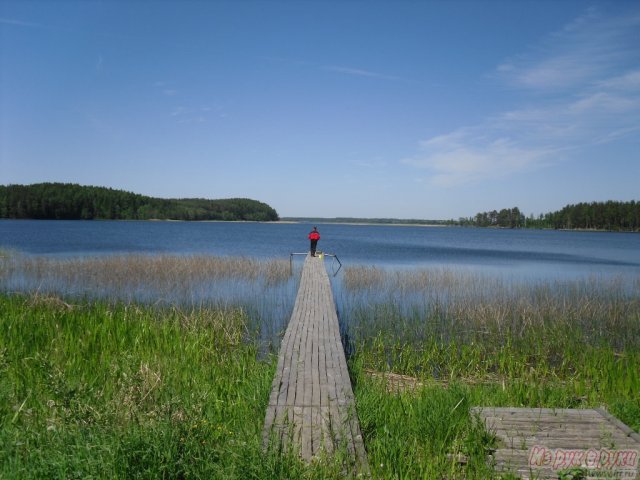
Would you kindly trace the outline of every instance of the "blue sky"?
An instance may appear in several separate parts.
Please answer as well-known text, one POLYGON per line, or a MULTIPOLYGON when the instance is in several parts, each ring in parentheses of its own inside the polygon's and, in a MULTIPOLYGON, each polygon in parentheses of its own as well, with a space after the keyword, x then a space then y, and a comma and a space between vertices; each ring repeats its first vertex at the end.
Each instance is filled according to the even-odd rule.
POLYGON ((293 1, 225 2, 167 1, 37 2, 0 0, 0 184, 58 181, 107 186, 159 197, 254 198, 272 205, 281 216, 342 216, 440 219, 473 216, 476 212, 515 206, 535 215, 581 201, 640 199, 640 3, 629 1, 596 2, 578 1, 435 1, 343 2, 293 1))

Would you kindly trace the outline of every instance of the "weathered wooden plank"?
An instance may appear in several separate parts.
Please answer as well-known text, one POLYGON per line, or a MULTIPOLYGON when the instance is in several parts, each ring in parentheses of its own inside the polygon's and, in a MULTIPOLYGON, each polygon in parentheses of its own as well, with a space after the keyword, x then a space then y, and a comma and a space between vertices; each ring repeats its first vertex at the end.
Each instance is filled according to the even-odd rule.
MULTIPOLYGON (((276 372, 272 393, 277 391, 275 403, 271 397, 270 403, 285 404, 288 393, 292 358, 292 354, 294 346, 294 340, 290 335, 281 346, 281 350, 286 354, 279 356, 279 364, 282 358, 282 370, 276 372)), ((288 331, 289 332, 295 332, 297 325, 292 325, 288 331)))
MULTIPOLYGON (((558 470, 564 470, 567 465, 562 463, 564 460, 569 461, 566 457, 548 458, 546 462, 540 462, 539 466, 535 462, 529 465, 529 452, 525 451, 520 451, 500 450, 494 454, 492 459, 496 470, 505 472, 510 471, 518 474, 525 478, 549 478, 558 479, 558 470)), ((632 479, 637 478, 637 472, 635 466, 629 466, 602 468, 597 468, 591 469, 591 475, 587 474, 586 478, 623 478, 632 479)))
POLYGON ((269 443, 276 415, 277 405, 268 405, 266 414, 265 419, 265 427, 262 434, 263 444, 264 447, 267 447, 269 443))
POLYGON ((312 380, 313 372, 312 355, 314 340, 314 325, 313 310, 310 313, 310 320, 307 324, 306 341, 303 359, 304 363, 304 374, 303 378, 304 386, 303 404, 306 406, 312 406, 313 384, 312 380))
POLYGON ((610 425, 593 423, 595 424, 585 425, 581 428, 566 428, 562 426, 544 425, 532 424, 526 427, 517 427, 502 424, 496 425, 487 425, 487 429, 500 435, 519 436, 528 436, 547 437, 551 436, 560 437, 573 437, 584 438, 589 440, 603 438, 622 440, 628 440, 633 443, 638 443, 610 425))
POLYGON ((307 281, 303 295, 303 304, 302 315, 299 321, 301 322, 301 330, 296 338, 296 342, 294 350, 294 357, 291 361, 295 361, 296 369, 295 386, 292 393, 287 400, 288 404, 302 405, 304 396, 304 359, 309 322, 311 321, 310 315, 311 315, 306 298, 309 294, 310 288, 307 281))
POLYGON ((640 434, 631 429, 631 428, 602 408, 597 408, 594 410, 598 413, 611 424, 621 431, 626 437, 628 437, 640 445, 640 434))
POLYGON ((313 340, 311 354, 311 369, 312 393, 311 404, 315 406, 321 406, 320 383, 319 346, 321 342, 319 332, 320 325, 315 322, 313 332, 313 340))
POLYGON ((323 407, 328 407, 329 391, 328 393, 329 383, 327 376, 327 363, 326 346, 327 338, 326 334, 327 328, 327 316, 323 315, 322 319, 319 323, 318 359, 319 394, 319 404, 323 407))
MULTIPOLYGON (((602 451, 607 455, 611 452, 624 454, 640 452, 640 436, 621 422, 605 412, 592 409, 556 409, 480 408, 476 407, 471 411, 482 419, 489 430, 495 433, 501 444, 492 457, 496 470, 513 472, 525 478, 558 478, 558 470, 564 469, 565 452, 578 450, 595 452, 602 451), (531 452, 549 451, 548 457, 536 457, 539 463, 529 464, 531 452)), ((625 470, 625 466, 615 465, 604 474, 617 478, 633 478, 637 473, 637 462, 633 471, 625 470)), ((590 471, 594 478, 604 478, 595 471, 590 471)))
POLYGON ((557 435, 596 438, 606 436, 610 438, 627 439, 632 442, 638 443, 610 424, 594 422, 580 426, 572 425, 544 424, 532 423, 528 425, 518 425, 497 423, 495 424, 487 424, 487 429, 491 431, 508 433, 513 436, 514 435, 549 436, 557 435))
POLYGON ((494 416, 511 414, 511 415, 520 417, 526 415, 544 415, 557 416, 562 415, 575 417, 586 416, 592 417, 597 415, 595 410, 591 409, 579 409, 547 408, 493 407, 474 407, 470 410, 474 413, 481 413, 484 415, 489 415, 494 416))
POLYGON ((604 422, 605 420, 601 416, 597 414, 578 416, 534 416, 526 414, 520 416, 510 415, 508 416, 484 416, 482 417, 489 421, 498 421, 505 424, 506 422, 516 424, 523 423, 540 422, 552 424, 585 424, 597 421, 604 422))
MULTIPOLYGON (((295 400, 290 395, 289 391, 292 377, 295 379, 295 367, 297 359, 294 352, 302 324, 298 319, 304 305, 299 294, 294 308, 294 314, 291 319, 285 335, 286 342, 281 348, 279 358, 283 358, 283 370, 280 374, 280 380, 281 384, 278 396, 278 404, 289 404, 295 400), (292 376, 292 369, 294 373, 292 376)), ((294 380, 291 386, 296 385, 294 380)))
POLYGON ((302 407, 297 407, 302 409, 301 428, 301 447, 302 445, 301 452, 302 458, 309 461, 313 456, 312 427, 312 407, 308 406, 304 406, 302 407))
POLYGON ((504 444, 501 448, 510 449, 529 449, 535 446, 543 445, 548 448, 556 448, 573 449, 578 448, 585 449, 594 448, 598 449, 603 448, 617 449, 638 448, 638 444, 624 439, 588 438, 577 436, 558 436, 554 435, 542 436, 517 436, 511 437, 506 435, 502 437, 504 444))
POLYGON ((366 453, 355 410, 354 398, 340 336, 338 320, 330 284, 323 262, 317 258, 307 257, 301 277, 300 285, 291 318, 282 341, 268 408, 265 417, 264 437, 266 445, 273 436, 287 449, 295 448, 305 460, 310 460, 323 452, 332 453, 338 448, 345 448, 352 458, 352 462, 360 472, 368 471, 366 453), (283 443, 293 443, 289 447, 283 443))

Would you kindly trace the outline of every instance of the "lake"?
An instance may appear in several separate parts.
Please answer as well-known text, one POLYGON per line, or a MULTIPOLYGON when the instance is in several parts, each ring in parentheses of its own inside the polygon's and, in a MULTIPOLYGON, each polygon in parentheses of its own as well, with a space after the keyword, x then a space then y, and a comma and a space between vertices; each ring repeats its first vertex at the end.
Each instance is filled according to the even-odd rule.
MULTIPOLYGON (((10 252, 0 264, 0 291, 62 295, 71 299, 84 297, 138 301, 149 304, 199 306, 203 305, 240 306, 248 313, 250 330, 259 332, 261 352, 276 351, 294 303, 303 256, 293 256, 294 275, 288 274, 289 253, 305 253, 309 246, 307 235, 313 225, 281 223, 90 221, 62 221, 0 220, 0 248, 10 252), (287 265, 284 279, 271 284, 263 278, 238 277, 218 278, 206 258, 192 256, 203 254, 226 258, 235 263, 238 257, 250 260, 284 260, 287 265), (189 257, 176 264, 175 255, 189 257)), ((356 312, 380 304, 392 305, 411 319, 427 317, 433 306, 442 309, 448 305, 488 298, 494 300, 522 294, 521 286, 531 287, 529 295, 536 295, 536 285, 544 284, 561 298, 572 298, 573 292, 586 286, 589 295, 609 294, 613 280, 615 296, 636 295, 640 279, 640 235, 627 233, 584 232, 372 225, 318 224, 321 237, 318 250, 337 255, 344 267, 363 266, 383 270, 401 270, 408 274, 417 269, 430 269, 430 286, 416 290, 380 283, 373 288, 351 289, 345 287, 345 269, 332 257, 325 258, 343 328, 372 332, 381 329, 368 324, 376 318, 368 313, 365 321, 356 312)), ((379 272, 368 272, 365 277, 375 279, 379 272)), ((420 329, 413 329, 410 334, 418 338, 420 329)))
MULTIPOLYGON (((640 234, 627 233, 492 229, 443 227, 326 224, 317 224, 322 237, 318 249, 336 255, 344 265, 365 265, 386 268, 441 267, 486 272, 522 278, 569 278, 587 275, 636 275, 640 273, 640 234)), ((179 222, 0 220, 0 248, 37 256, 72 257, 129 253, 158 254, 240 256, 265 259, 286 258, 293 252, 306 252, 308 248, 307 234, 313 225, 293 223, 179 222)), ((337 268, 334 260, 327 258, 330 273, 337 268)))

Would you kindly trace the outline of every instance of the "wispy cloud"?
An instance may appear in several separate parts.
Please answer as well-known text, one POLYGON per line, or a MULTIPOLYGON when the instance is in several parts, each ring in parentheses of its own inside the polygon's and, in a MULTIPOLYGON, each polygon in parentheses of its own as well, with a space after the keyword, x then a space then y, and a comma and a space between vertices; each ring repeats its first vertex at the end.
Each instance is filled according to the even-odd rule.
POLYGON ((444 186, 483 181, 543 167, 570 158, 581 150, 590 146, 617 141, 640 132, 640 50, 636 49, 640 14, 618 17, 606 17, 591 9, 586 14, 544 40, 538 49, 497 66, 496 76, 505 83, 525 88, 536 94, 536 106, 521 107, 489 117, 477 125, 462 127, 452 132, 419 142, 419 153, 402 162, 429 172, 431 183, 444 186))
POLYGON ((374 170, 380 170, 384 169, 388 167, 388 162, 380 159, 374 159, 372 160, 359 160, 352 163, 357 167, 365 169, 374 170))
POLYGON ((376 78, 377 79, 398 81, 405 80, 401 77, 351 66, 331 65, 317 63, 280 57, 266 56, 262 57, 262 59, 270 62, 274 62, 315 69, 328 72, 332 72, 350 76, 376 78))
POLYGON ((153 85, 153 87, 166 96, 173 96, 178 95, 179 91, 171 86, 172 85, 164 81, 156 81, 153 85))
POLYGON ((24 21, 15 19, 7 18, 0 18, 0 24, 11 25, 21 27, 38 28, 42 28, 43 26, 37 23, 24 21))
POLYGON ((222 119, 228 116, 223 107, 219 106, 212 107, 207 105, 194 108, 190 108, 179 106, 171 111, 170 116, 174 118, 177 123, 202 123, 207 121, 212 117, 222 119))
POLYGON ((487 126, 480 127, 462 128, 449 134, 431 138, 420 143, 420 154, 403 161, 408 165, 429 170, 431 183, 440 186, 448 187, 506 176, 545 162, 554 151, 554 147, 541 145, 524 147, 516 140, 507 136, 501 137, 494 132, 489 136, 487 126))
POLYGON ((329 65, 319 67, 324 70, 348 75, 355 76, 376 78, 380 79, 389 80, 401 80, 401 78, 396 76, 388 75, 380 73, 367 70, 349 67, 342 66, 329 65))
POLYGON ((513 85, 533 89, 571 89, 588 84, 610 74, 611 68, 616 65, 636 63, 640 58, 637 39, 640 26, 640 10, 629 15, 612 17, 604 15, 592 7, 583 15, 556 32, 543 39, 538 47, 517 57, 506 60, 497 67, 496 76, 513 85))

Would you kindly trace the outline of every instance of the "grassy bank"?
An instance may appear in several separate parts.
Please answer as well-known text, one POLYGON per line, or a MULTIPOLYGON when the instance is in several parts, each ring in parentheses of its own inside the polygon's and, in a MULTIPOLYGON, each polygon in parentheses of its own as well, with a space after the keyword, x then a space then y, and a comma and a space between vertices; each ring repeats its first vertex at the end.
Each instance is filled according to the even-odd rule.
MULTIPOLYGON (((43 259, 13 256, 6 260, 0 273, 0 289, 39 292, 0 296, 0 467, 1 478, 345 478, 339 461, 322 461, 306 466, 294 457, 262 450, 261 433, 276 357, 258 355, 261 324, 270 314, 251 316, 275 307, 289 310, 292 281, 281 265, 233 259, 134 256, 87 259, 43 259), (277 302, 263 300, 277 291, 277 302), (246 307, 247 299, 263 307, 246 307)), ((635 430, 640 430, 640 278, 607 277, 526 284, 451 270, 390 271, 348 267, 335 291, 342 321, 347 328, 350 368, 361 426, 374 478, 495 478, 485 459, 495 442, 468 412, 471 406, 582 407, 604 406, 635 430)))
POLYGON ((353 345, 352 372, 355 376, 358 411, 374 475, 380 478, 490 478, 483 458, 494 442, 477 425, 469 413, 470 406, 503 406, 577 408, 605 407, 636 431, 640 430, 640 301, 636 279, 600 278, 521 285, 480 276, 439 270, 423 270, 396 272, 357 268, 346 270, 341 314, 349 318, 351 341, 353 345), (460 465, 460 454, 466 456, 466 464, 460 465))
POLYGON ((55 295, 71 301, 100 301, 108 303, 119 302, 165 307, 226 309, 231 306, 245 310, 247 327, 252 333, 259 330, 262 352, 275 350, 279 342, 278 333, 284 329, 293 306, 299 279, 299 269, 291 275, 289 262, 285 260, 261 260, 239 257, 219 257, 208 255, 152 255, 130 254, 78 257, 54 257, 32 256, 9 252, 3 259, 0 252, 0 292, 37 292, 42 295, 55 295))
POLYGON ((162 309, 119 304, 87 303, 72 305, 57 298, 37 296, 0 296, 0 474, 0 478, 303 478, 337 478, 339 466, 323 465, 317 468, 308 468, 292 456, 282 456, 262 450, 261 430, 275 365, 273 361, 258 361, 256 346, 246 340, 246 319, 240 310, 162 309))

